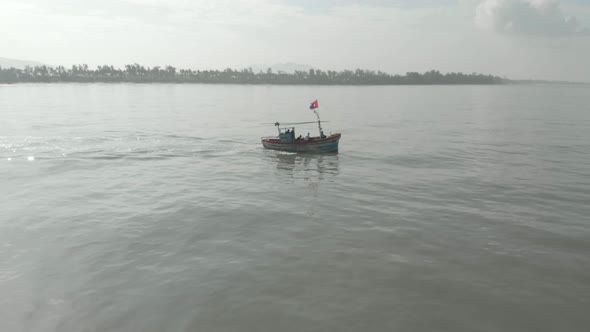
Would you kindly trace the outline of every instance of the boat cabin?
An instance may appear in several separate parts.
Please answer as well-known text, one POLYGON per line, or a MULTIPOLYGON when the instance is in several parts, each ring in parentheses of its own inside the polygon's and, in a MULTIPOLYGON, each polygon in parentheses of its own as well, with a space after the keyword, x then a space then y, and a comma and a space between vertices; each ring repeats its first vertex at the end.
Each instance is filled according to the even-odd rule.
POLYGON ((281 143, 291 143, 295 142, 296 138, 295 133, 295 127, 288 127, 284 128, 278 128, 279 134, 279 139, 281 143))

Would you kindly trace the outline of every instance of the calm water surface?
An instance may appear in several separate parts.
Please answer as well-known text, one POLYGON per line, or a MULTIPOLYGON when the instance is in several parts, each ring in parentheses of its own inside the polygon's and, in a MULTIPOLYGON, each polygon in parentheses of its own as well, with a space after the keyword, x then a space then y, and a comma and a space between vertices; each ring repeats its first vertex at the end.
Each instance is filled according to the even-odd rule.
MULTIPOLYGON (((20 85, 0 87, 0 331, 583 331, 590 324, 590 87, 528 86, 330 87, 86 84, 20 85), (321 156, 285 154, 261 149, 259 137, 275 134, 273 121, 309 121, 315 119, 307 104, 318 98, 326 132, 342 132, 340 154, 321 156)), ((297 134, 316 133, 318 129, 310 124, 297 134)))

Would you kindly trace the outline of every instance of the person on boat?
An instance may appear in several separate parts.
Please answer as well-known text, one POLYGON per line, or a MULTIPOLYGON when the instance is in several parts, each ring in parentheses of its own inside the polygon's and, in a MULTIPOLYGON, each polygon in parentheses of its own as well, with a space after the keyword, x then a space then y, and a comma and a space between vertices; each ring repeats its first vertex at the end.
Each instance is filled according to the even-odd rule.
POLYGON ((310 138, 310 134, 308 132, 306 136, 305 135, 305 139, 307 142, 310 138))
POLYGON ((300 134, 297 138, 297 140, 302 140, 303 138, 302 134, 301 136, 300 134))

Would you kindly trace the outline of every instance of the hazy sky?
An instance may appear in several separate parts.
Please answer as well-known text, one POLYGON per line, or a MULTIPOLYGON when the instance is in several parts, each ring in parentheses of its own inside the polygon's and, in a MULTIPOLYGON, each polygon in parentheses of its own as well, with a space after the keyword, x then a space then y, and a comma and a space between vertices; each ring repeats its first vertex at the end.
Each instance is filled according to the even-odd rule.
POLYGON ((590 0, 371 0, 363 1, 341 0, 43 0, 0 0, 0 57, 35 60, 50 64, 70 65, 76 63, 121 65, 136 62, 150 66, 171 64, 178 67, 195 68, 239 68, 255 64, 273 64, 279 62, 301 63, 324 69, 364 68, 379 69, 392 73, 437 69, 443 71, 482 72, 517 78, 539 78, 590 81, 590 0))

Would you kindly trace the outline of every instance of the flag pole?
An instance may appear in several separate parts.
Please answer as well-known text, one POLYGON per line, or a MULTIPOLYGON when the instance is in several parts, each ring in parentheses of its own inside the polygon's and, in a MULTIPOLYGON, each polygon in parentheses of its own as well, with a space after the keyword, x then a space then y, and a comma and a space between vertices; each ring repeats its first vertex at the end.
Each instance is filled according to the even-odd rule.
POLYGON ((317 109, 314 109, 314 113, 315 113, 318 120, 318 126, 320 134, 320 138, 323 138, 324 134, 323 135, 323 130, 322 130, 320 117, 318 112, 319 108, 315 108, 317 109))

